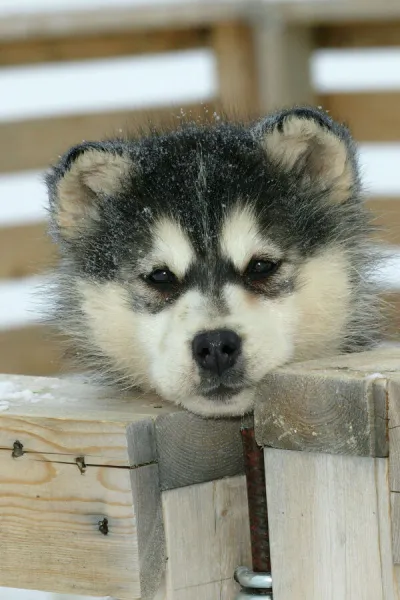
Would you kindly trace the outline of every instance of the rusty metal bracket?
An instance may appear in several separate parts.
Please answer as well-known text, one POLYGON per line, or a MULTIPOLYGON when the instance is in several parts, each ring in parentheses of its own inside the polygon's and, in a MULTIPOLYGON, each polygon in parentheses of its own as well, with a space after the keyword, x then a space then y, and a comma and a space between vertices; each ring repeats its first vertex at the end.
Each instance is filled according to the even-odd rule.
POLYGON ((242 588, 235 600, 250 600, 262 597, 268 600, 273 600, 268 520, 266 491, 264 458, 263 449, 258 446, 255 439, 254 428, 243 428, 241 431, 243 447, 249 511, 252 559, 253 571, 246 567, 237 567, 234 577, 242 588))

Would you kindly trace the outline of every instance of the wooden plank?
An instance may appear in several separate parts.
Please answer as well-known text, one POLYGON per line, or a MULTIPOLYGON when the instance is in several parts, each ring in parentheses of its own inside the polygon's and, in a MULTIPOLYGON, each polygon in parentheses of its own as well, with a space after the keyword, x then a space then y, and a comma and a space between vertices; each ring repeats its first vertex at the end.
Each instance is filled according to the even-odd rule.
POLYGON ((185 412, 162 416, 155 421, 155 433, 157 442, 161 489, 166 490, 218 479, 222 477, 231 477, 244 473, 243 452, 240 431, 241 426, 251 426, 253 418, 206 420, 196 415, 185 412), (203 442, 207 439, 207 445, 203 442))
POLYGON ((166 544, 168 557, 167 570, 167 592, 164 600, 208 600, 212 599, 232 600, 239 589, 233 580, 234 569, 240 564, 251 565, 250 537, 245 477, 234 477, 170 491, 163 492, 162 499, 165 522, 166 544))
POLYGON ((391 493, 392 526, 393 546, 393 555, 394 563, 400 564, 400 378, 394 378, 388 383, 387 390, 387 395, 389 407, 389 445, 390 449, 389 460, 389 485, 391 493))
POLYGON ((150 443, 153 429, 148 424, 161 411, 154 408, 154 397, 130 399, 109 398, 102 392, 85 384, 37 378, 3 377, 0 383, 0 501, 2 516, 0 544, 7 547, 7 560, 0 565, 0 585, 99 596, 109 595, 122 600, 152 600, 159 587, 165 567, 165 550, 160 490, 154 443, 150 443), (107 518, 107 535, 99 529, 99 522, 107 518), (21 455, 14 455, 16 438, 21 445, 21 455), (22 577, 19 573, 21 562, 27 564, 22 577), (146 453, 141 447, 148 443, 146 453), (136 462, 145 458, 145 463, 136 462))
POLYGON ((400 294, 397 292, 382 294, 382 308, 384 316, 384 332, 383 332, 385 339, 399 342, 400 336, 400 294))
POLYGON ((22 373, 28 375, 50 375, 60 373, 63 369, 63 345, 59 338, 50 327, 43 325, 31 325, 23 327, 6 330, 0 330, 0 372, 17 374, 22 373))
MULTIPOLYGON (((190 416, 173 405, 160 406, 154 396, 108 395, 107 391, 77 380, 0 376, 0 502, 2 513, 0 544, 7 545, 7 560, 0 563, 0 585, 102 596, 107 595, 124 600, 150 600, 161 595, 165 560, 168 555, 169 571, 167 581, 168 600, 206 598, 210 590, 226 600, 230 600, 236 587, 231 576, 238 562, 248 563, 250 549, 245 477, 224 478, 219 481, 168 491, 164 509, 165 521, 169 524, 168 552, 165 551, 158 460, 164 450, 154 436, 159 416, 177 413, 190 416), (109 534, 104 537, 99 530, 99 524, 104 518, 108 519, 109 534), (22 456, 14 453, 16 440, 22 444, 22 456), (21 562, 27 564, 22 578, 19 573, 21 562), (189 589, 185 588, 186 571, 189 575, 189 589)), ((208 428, 192 435, 209 449, 215 442, 216 434, 207 435, 214 422, 210 422, 208 428)), ((219 462, 218 448, 205 459, 219 462)), ((182 458, 190 466, 193 453, 182 458)), ((190 442, 188 438, 181 448, 184 453, 190 442)), ((183 421, 181 433, 187 430, 183 421)), ((193 464, 194 480, 197 466, 193 464)), ((238 438, 240 425, 236 422, 238 438)))
POLYGON ((400 198, 375 198, 367 199, 366 204, 367 208, 372 211, 371 220, 376 230, 374 237, 389 244, 400 245, 400 198))
POLYGON ((274 600, 335 600, 339 598, 355 600, 399 600, 394 581, 390 533, 389 492, 387 482, 387 459, 381 459, 328 455, 265 449, 265 463, 274 593, 274 600))
POLYGON ((300 2, 297 0, 289 0, 279 4, 281 18, 291 22, 313 25, 354 22, 367 21, 389 22, 396 19, 400 19, 400 6, 397 0, 383 0, 378 3, 374 0, 351 0, 347 1, 339 0, 331 0, 327 2, 324 0, 303 0, 300 2))
POLYGON ((318 99, 318 104, 328 111, 334 119, 344 122, 349 126, 355 139, 360 142, 398 142, 400 138, 400 117, 398 109, 400 98, 400 91, 386 91, 384 92, 346 93, 335 93, 320 95, 318 99))
POLYGON ((224 111, 242 118, 250 118, 258 115, 260 110, 259 101, 259 96, 255 58, 255 50, 253 36, 251 28, 243 23, 227 22, 214 27, 212 34, 212 45, 216 54, 219 85, 219 98, 224 111))
POLYGON ((47 227, 45 223, 36 223, 34 224, 13 226, 0 228, 0 255, 2 258, 0 264, 0 279, 3 278, 9 279, 38 274, 48 270, 56 265, 57 259, 57 251, 56 246, 52 242, 46 231, 47 227))
POLYGON ((179 109, 175 107, 128 111, 123 111, 62 117, 27 120, 15 123, 0 123, 0 138, 2 142, 0 149, 0 172, 7 172, 43 168, 58 159, 59 155, 66 151, 69 147, 85 140, 96 140, 114 136, 133 135, 141 130, 145 131, 149 124, 166 128, 175 127, 182 121, 182 114, 186 115, 185 119, 211 119, 215 109, 218 109, 218 103, 208 105, 184 105, 179 109), (39 138, 41 143, 36 143, 39 138))
POLYGON ((251 425, 251 419, 231 419, 205 420, 164 402, 158 397, 131 393, 121 396, 109 389, 98 388, 72 381, 47 378, 15 376, 0 376, 0 399, 4 406, 0 416, 9 419, 0 430, 0 447, 7 448, 11 452, 15 439, 20 439, 28 453, 41 453, 47 461, 49 454, 56 452, 63 455, 63 461, 68 451, 74 457, 84 455, 97 464, 97 456, 101 454, 114 464, 123 459, 126 447, 122 443, 122 454, 107 449, 107 444, 103 441, 104 450, 100 452, 102 430, 99 439, 92 435, 85 447, 75 445, 76 432, 86 427, 83 423, 97 419, 108 424, 106 437, 113 441, 113 446, 121 446, 115 440, 122 422, 128 429, 129 439, 136 440, 136 446, 129 445, 130 464, 119 462, 120 466, 134 466, 152 463, 157 459, 161 490, 170 489, 243 474, 243 461, 240 429, 242 425, 251 425), (47 434, 40 434, 43 427, 47 434), (112 424, 117 421, 117 428, 112 424))
POLYGON ((199 28, 181 29, 111 32, 98 33, 81 36, 76 35, 33 39, 25 38, 0 42, 0 65, 5 66, 80 60, 106 58, 127 55, 150 53, 159 53, 197 48, 209 45, 210 30, 204 26, 199 28))
POLYGON ((99 6, 95 4, 91 8, 87 6, 72 9, 66 4, 58 10, 17 11, 6 14, 0 14, 0 39, 10 39, 32 37, 51 37, 59 35, 77 35, 92 32, 139 30, 159 28, 199 27, 234 19, 246 19, 253 13, 253 8, 247 0, 217 0, 213 2, 201 3, 184 0, 178 0, 173 2, 145 3, 136 4, 132 6, 99 6))
POLYGON ((89 467, 83 477, 76 466, 38 461, 35 463, 12 459, 10 454, 2 452, 0 458, 0 500, 2 519, 0 538, 1 547, 8 549, 3 555, 0 567, 0 585, 4 586, 97 596, 111 595, 120 599, 132 600, 140 598, 140 590, 135 518, 132 502, 130 475, 129 470, 100 467, 89 467), (109 535, 105 536, 99 530, 98 522, 108 518, 109 535))
POLYGON ((390 47, 400 45, 400 22, 362 22, 343 23, 339 26, 335 25, 325 25, 316 28, 314 35, 317 47, 322 48, 333 48, 337 49, 350 48, 361 48, 390 47))
POLYGON ((384 457, 388 455, 387 407, 385 390, 386 380, 392 373, 400 370, 400 348, 390 348, 300 363, 279 369, 266 377, 258 392, 255 409, 255 425, 257 441, 261 445, 284 449, 384 457))
POLYGON ((296 104, 314 104, 315 100, 310 77, 310 58, 314 48, 312 30, 307 26, 301 26, 293 25, 283 20, 280 16, 280 8, 276 5, 265 5, 265 14, 261 14, 255 24, 258 72, 258 77, 260 84, 261 111, 265 113, 296 104))

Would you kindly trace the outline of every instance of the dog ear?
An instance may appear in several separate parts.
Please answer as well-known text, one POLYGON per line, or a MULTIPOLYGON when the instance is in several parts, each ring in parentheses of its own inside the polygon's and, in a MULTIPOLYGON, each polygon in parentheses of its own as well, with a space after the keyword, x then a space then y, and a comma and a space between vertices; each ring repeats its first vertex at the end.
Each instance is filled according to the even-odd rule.
POLYGON ((132 159, 119 147, 110 143, 85 143, 73 148, 61 158, 60 162, 47 173, 46 179, 49 195, 51 216, 56 235, 65 240, 72 240, 83 233, 100 219, 99 208, 102 203, 119 191, 131 172, 133 167, 132 159))
POLYGON ((281 112, 258 123, 253 129, 253 134, 259 139, 268 159, 282 168, 297 173, 305 183, 316 185, 327 192, 330 200, 339 203, 344 202, 358 192, 359 186, 359 180, 355 147, 352 139, 347 129, 334 121, 325 112, 312 108, 296 108, 281 112))

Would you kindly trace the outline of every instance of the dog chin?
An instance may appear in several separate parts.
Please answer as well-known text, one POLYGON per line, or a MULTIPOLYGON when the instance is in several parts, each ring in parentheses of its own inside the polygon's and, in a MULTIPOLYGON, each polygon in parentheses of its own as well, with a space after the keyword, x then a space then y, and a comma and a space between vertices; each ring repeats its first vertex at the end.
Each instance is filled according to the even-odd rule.
POLYGON ((228 398, 224 397, 220 398, 216 397, 210 398, 202 395, 190 396, 178 401, 180 405, 189 411, 198 415, 211 418, 230 417, 240 417, 252 411, 254 403, 255 389, 251 388, 247 388, 228 398))

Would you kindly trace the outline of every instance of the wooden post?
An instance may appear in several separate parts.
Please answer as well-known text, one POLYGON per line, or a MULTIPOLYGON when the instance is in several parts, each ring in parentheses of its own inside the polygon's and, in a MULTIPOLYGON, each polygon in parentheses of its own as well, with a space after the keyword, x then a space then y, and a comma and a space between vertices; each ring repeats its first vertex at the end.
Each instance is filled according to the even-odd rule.
POLYGON ((260 111, 259 88, 255 58, 254 38, 252 28, 240 22, 221 23, 214 26, 212 36, 212 45, 216 54, 219 86, 219 97, 223 110, 229 114, 244 119, 258 116, 260 111))
POLYGON ((310 59, 313 48, 313 36, 311 27, 306 23, 293 24, 288 22, 282 17, 279 7, 266 5, 255 15, 254 24, 257 70, 257 78, 259 82, 260 108, 263 113, 298 104, 315 104, 315 97, 312 87, 310 69, 310 59))
POLYGON ((234 586, 232 579, 234 568, 249 555, 249 533, 240 433, 241 420, 206 421, 168 405, 160 406, 160 399, 153 397, 109 397, 106 392, 87 385, 53 379, 12 376, 0 376, 0 497, 1 507, 0 547, 7 548, 0 562, 0 586, 96 596, 110 596, 118 600, 176 600, 178 593, 188 600, 206 598, 209 588, 219 597, 230 599, 234 586), (187 540, 184 552, 178 542, 179 538, 187 540), (164 519, 168 536, 165 542, 164 519))
POLYGON ((398 421, 400 354, 399 348, 375 351, 308 362, 281 369, 270 375, 260 388, 255 413, 255 427, 258 440, 264 447, 274 600, 335 600, 339 598, 354 600, 399 600, 398 579, 400 574, 394 564, 399 561, 400 533, 399 484, 398 421))

